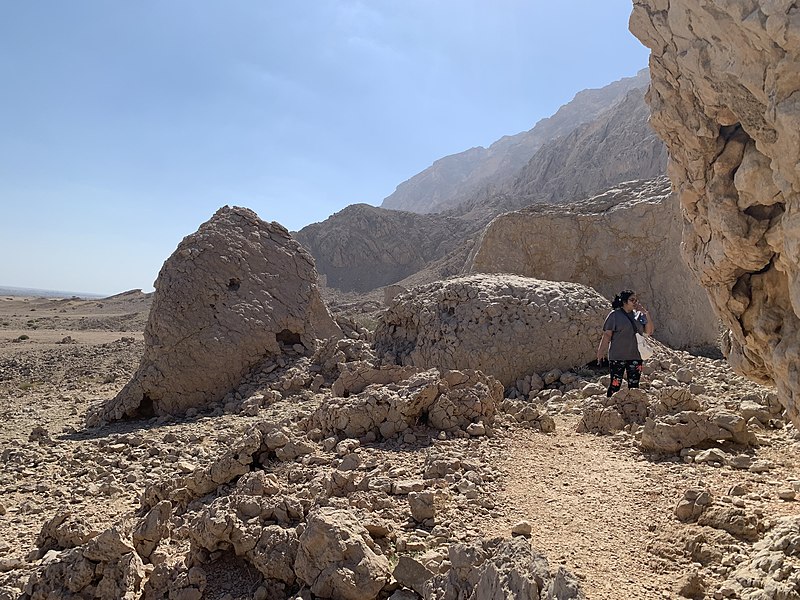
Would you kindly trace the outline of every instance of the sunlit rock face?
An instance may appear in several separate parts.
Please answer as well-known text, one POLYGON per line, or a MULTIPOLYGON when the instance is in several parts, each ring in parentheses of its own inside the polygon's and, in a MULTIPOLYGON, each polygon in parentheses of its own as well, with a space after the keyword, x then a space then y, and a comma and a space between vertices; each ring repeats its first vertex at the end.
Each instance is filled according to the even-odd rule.
POLYGON ((299 345, 310 351, 316 347, 316 339, 341 338, 341 331, 330 315, 320 296, 313 259, 281 224, 262 221, 254 212, 246 208, 224 206, 195 232, 185 238, 164 264, 155 283, 154 301, 144 333, 145 350, 137 372, 124 388, 88 419, 91 424, 152 413, 179 415, 191 408, 201 409, 220 400, 237 385, 250 369, 266 358, 281 356, 286 346, 299 345))
POLYGON ((796 425, 800 423, 800 169, 800 66, 800 8, 789 0, 635 0, 629 28, 650 50, 651 87, 647 97, 652 111, 651 123, 668 146, 671 157, 669 173, 689 225, 683 235, 685 257, 707 291, 716 311, 730 329, 728 359, 736 369, 760 382, 774 382, 796 425))
POLYGON ((681 348, 716 345, 720 332, 719 321, 714 314, 703 289, 697 282, 681 257, 679 248, 683 223, 667 177, 652 180, 624 182, 598 195, 580 202, 558 205, 540 204, 498 216, 484 229, 465 269, 473 273, 504 273, 555 281, 569 281, 592 287, 607 298, 612 298, 622 289, 634 289, 655 320, 655 337, 672 347, 681 348))

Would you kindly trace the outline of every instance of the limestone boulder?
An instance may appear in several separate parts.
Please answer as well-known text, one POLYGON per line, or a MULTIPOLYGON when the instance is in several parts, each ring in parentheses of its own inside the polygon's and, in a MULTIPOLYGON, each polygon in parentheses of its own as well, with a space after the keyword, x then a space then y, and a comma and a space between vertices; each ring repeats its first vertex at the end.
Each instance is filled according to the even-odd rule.
POLYGON ((738 371, 762 383, 774 383, 795 424, 800 424, 800 173, 796 166, 800 155, 800 78, 796 75, 800 56, 800 22, 795 4, 787 1, 751 0, 739 2, 675 0, 635 0, 629 28, 650 50, 651 87, 648 93, 653 128, 668 145, 672 161, 669 173, 686 221, 683 242, 685 256, 702 285, 708 290, 713 306, 729 330, 727 358, 738 371))
POLYGON ((341 331, 332 319, 320 296, 313 259, 280 224, 263 222, 254 212, 244 208, 225 206, 193 234, 186 237, 164 264, 154 285, 156 290, 145 333, 145 353, 133 378, 114 399, 105 405, 93 419, 106 421, 142 414, 180 414, 191 408, 201 408, 221 399, 239 383, 247 372, 264 359, 281 355, 284 347, 302 345, 309 353, 314 350, 316 338, 341 337, 341 331))
POLYGON ((666 176, 657 179, 622 183, 599 195, 583 201, 557 206, 542 204, 498 216, 484 230, 465 268, 471 273, 507 273, 548 280, 577 282, 592 287, 606 297, 613 298, 621 289, 634 289, 652 314, 656 324, 655 338, 675 348, 717 345, 721 326, 705 293, 680 255, 682 217, 666 176))
POLYGON ((585 598, 577 579, 562 567, 551 569, 546 559, 533 550, 527 537, 517 536, 507 540, 498 538, 480 540, 470 543, 450 545, 448 558, 451 564, 448 573, 432 577, 425 583, 423 597, 426 600, 488 599, 513 598, 547 598, 562 600, 585 598))
POLYGON ((730 440, 735 443, 745 445, 755 445, 757 440, 742 417, 736 414, 720 410, 708 410, 703 412, 687 411, 654 419, 648 418, 643 428, 640 443, 643 449, 649 451, 669 453, 706 443, 730 440))
POLYGON ((390 307, 380 317, 374 334, 376 354, 384 363, 450 370, 475 369, 491 376, 508 386, 534 372, 545 372, 555 368, 566 369, 590 362, 595 355, 603 322, 609 310, 609 301, 592 289, 579 284, 547 281, 509 275, 490 275, 479 274, 440 281, 418 287, 396 297, 390 307))
POLYGON ((94 598, 101 600, 131 599, 139 597, 146 575, 143 563, 127 536, 117 528, 110 528, 86 543, 61 552, 51 551, 33 572, 24 587, 24 597, 33 600, 44 600, 57 597, 94 598))
POLYGON ((101 532, 89 523, 79 515, 74 514, 68 510, 61 510, 44 524, 36 540, 37 554, 39 559, 51 550, 62 550, 76 547, 86 543, 101 532))
POLYGON ((188 533, 192 543, 193 555, 229 548, 248 562, 266 579, 291 584, 295 582, 294 563, 298 548, 298 537, 295 529, 287 525, 303 517, 303 508, 292 497, 270 496, 252 496, 243 494, 218 498, 193 518, 188 533), (281 521, 283 525, 275 524, 275 520, 281 521), (265 523, 272 520, 272 524, 265 523))
POLYGON ((310 515, 305 528, 300 538, 294 567, 297 577, 309 587, 315 596, 338 600, 371 600, 375 598, 388 580, 391 572, 389 562, 356 516, 349 511, 330 507, 323 507, 310 515))
POLYGON ((166 500, 159 503, 149 511, 140 521, 134 530, 132 536, 134 545, 138 554, 143 558, 149 559, 161 540, 168 532, 169 524, 169 520, 172 515, 172 503, 166 500))
POLYGON ((424 370, 413 367, 390 366, 375 368, 366 363, 352 363, 331 388, 336 395, 313 413, 309 424, 327 435, 335 434, 350 437, 359 437, 369 433, 389 438, 422 421, 442 430, 465 429, 476 423, 491 424, 498 406, 502 400, 503 388, 497 380, 478 371, 448 371, 441 373, 435 369, 424 370))
POLYGON ((638 388, 629 389, 625 388, 618 391, 610 397, 594 400, 586 404, 581 418, 576 429, 578 433, 610 434, 623 429, 626 425, 635 424, 639 425, 645 422, 650 411, 651 399, 645 391, 638 388))

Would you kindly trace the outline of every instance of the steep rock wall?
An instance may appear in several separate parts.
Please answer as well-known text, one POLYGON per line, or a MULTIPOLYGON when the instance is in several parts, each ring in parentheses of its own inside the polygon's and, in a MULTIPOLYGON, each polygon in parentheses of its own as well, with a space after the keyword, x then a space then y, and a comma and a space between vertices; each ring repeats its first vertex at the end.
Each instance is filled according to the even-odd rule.
POLYGON ((627 182, 588 200, 560 206, 539 205, 498 216, 486 227, 466 268, 469 273, 507 273, 547 280, 577 282, 591 287, 610 299, 622 289, 634 289, 652 313, 656 327, 655 337, 675 348, 693 347, 717 344, 720 326, 704 291, 694 278, 680 255, 682 221, 667 179, 662 177, 655 180, 627 182))
POLYGON ((648 96, 653 127, 666 142, 672 159, 669 173, 689 225, 684 232, 685 255, 730 332, 728 358, 734 368, 760 382, 774 382, 795 423, 800 424, 800 184, 800 93, 800 7, 790 0, 709 0, 700 3, 689 0, 635 0, 629 28, 651 50, 650 65, 652 82, 648 96))

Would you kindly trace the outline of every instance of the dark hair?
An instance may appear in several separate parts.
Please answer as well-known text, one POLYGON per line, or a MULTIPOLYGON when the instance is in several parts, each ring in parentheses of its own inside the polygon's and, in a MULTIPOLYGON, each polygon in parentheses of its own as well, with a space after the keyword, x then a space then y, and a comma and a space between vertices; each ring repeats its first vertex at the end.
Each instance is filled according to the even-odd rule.
POLYGON ((616 296, 612 302, 612 309, 622 308, 623 304, 627 302, 631 296, 635 295, 635 292, 632 290, 623 290, 616 296))

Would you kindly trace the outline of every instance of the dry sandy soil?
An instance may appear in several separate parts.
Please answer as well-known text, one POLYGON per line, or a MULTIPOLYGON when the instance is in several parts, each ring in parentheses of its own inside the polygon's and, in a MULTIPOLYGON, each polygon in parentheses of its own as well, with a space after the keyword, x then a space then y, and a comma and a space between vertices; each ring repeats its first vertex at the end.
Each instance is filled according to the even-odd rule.
MULTIPOLYGON (((102 300, 0 297, 0 539, 0 598, 7 597, 28 578, 41 525, 68 506, 98 531, 131 516, 146 484, 192 469, 238 435, 256 418, 221 412, 192 419, 160 418, 90 430, 82 425, 89 405, 113 396, 134 372, 143 348, 142 333, 151 298, 137 291, 102 300)), ((578 577, 588 598, 678 598, 679 585, 691 571, 702 573, 711 597, 727 568, 713 560, 691 563, 703 528, 676 520, 674 509, 686 489, 697 485, 732 503, 729 491, 736 485, 746 492, 735 501, 746 504, 767 524, 784 515, 800 515, 799 504, 786 492, 800 481, 800 441, 790 425, 758 432, 765 445, 746 453, 770 467, 759 473, 706 463, 699 464, 674 456, 648 456, 639 451, 632 435, 599 436, 575 433, 580 411, 566 409, 555 416, 556 431, 547 435, 503 419, 488 438, 445 441, 464 458, 482 461, 484 470, 492 474, 482 492, 488 496, 476 510, 468 507, 449 526, 462 528, 463 540, 479 534, 509 536, 513 525, 523 519, 532 523, 531 543, 555 565, 563 564, 578 577)), ((419 443, 404 444, 402 452, 374 455, 411 474, 420 468, 422 454, 437 440, 436 433, 422 430, 414 432, 419 443)), ((741 397, 743 383, 723 363, 702 359, 719 373, 719 402, 741 397)), ((243 598, 251 593, 219 580, 206 597, 243 598)), ((750 542, 732 540, 746 556, 750 542)))

